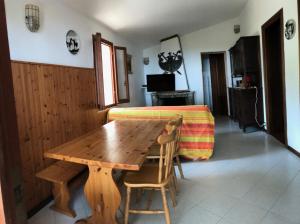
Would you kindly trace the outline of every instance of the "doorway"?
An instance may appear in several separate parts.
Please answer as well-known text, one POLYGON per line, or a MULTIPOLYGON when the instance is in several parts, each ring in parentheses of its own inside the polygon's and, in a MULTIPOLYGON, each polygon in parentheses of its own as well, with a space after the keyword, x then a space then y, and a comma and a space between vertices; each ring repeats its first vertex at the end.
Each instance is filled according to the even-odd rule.
POLYGON ((268 133, 277 139, 284 144, 288 143, 287 142, 286 125, 286 111, 285 88, 285 81, 284 58, 284 34, 283 13, 282 9, 277 13, 268 21, 262 26, 263 51, 264 53, 264 65, 265 81, 266 99, 267 125, 268 133))
POLYGON ((204 103, 209 106, 212 112, 216 116, 228 116, 227 88, 226 82, 225 59, 225 52, 220 52, 218 53, 201 53, 202 65, 203 82, 204 98, 204 103))

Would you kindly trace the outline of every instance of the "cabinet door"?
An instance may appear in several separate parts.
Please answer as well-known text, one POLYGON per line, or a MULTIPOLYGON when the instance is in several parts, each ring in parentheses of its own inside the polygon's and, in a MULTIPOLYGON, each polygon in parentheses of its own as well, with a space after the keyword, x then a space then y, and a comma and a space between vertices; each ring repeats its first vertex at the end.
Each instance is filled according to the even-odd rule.
POLYGON ((243 58, 242 50, 240 42, 239 42, 231 49, 232 71, 232 75, 234 76, 238 76, 243 75, 243 58))
POLYGON ((252 38, 248 38, 243 41, 244 55, 244 69, 245 73, 250 74, 254 72, 260 71, 260 50, 259 37, 250 37, 252 38))
POLYGON ((242 41, 238 41, 237 45, 236 46, 236 75, 244 75, 244 54, 243 43, 242 41))
POLYGON ((240 122, 242 127, 246 127, 250 125, 256 124, 255 117, 255 104, 256 98, 255 89, 244 89, 246 90, 241 90, 239 91, 239 95, 240 103, 239 101, 240 122))
POLYGON ((232 64, 232 75, 234 76, 238 76, 240 71, 239 67, 240 67, 239 57, 239 53, 237 48, 235 45, 232 49, 231 53, 232 57, 231 56, 232 64))
POLYGON ((231 71, 231 75, 234 76, 234 48, 231 48, 229 51, 230 55, 230 59, 231 71))
POLYGON ((236 120, 236 110, 235 103, 236 105, 234 94, 234 88, 228 88, 229 92, 229 96, 230 110, 230 117, 235 120, 236 120))

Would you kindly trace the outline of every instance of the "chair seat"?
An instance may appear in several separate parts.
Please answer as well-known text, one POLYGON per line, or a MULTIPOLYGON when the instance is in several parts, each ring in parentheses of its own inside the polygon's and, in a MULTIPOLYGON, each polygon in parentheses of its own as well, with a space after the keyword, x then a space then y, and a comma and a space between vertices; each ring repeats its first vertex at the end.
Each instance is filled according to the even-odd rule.
MULTIPOLYGON (((165 186, 167 182, 167 181, 160 183, 158 181, 159 165, 157 164, 147 164, 143 166, 142 166, 141 170, 136 172, 128 172, 125 176, 124 180, 124 184, 129 187, 158 187, 165 186), (158 185, 156 186, 153 185, 158 185)), ((164 173, 164 172, 165 171, 161 172, 164 173)))
POLYGON ((152 145, 149 150, 149 152, 147 156, 147 157, 158 156, 159 159, 160 155, 160 145, 154 144, 156 145, 152 145))
MULTIPOLYGON (((153 145, 149 148, 149 153, 148 151, 147 158, 150 159, 154 159, 158 158, 159 160, 160 156, 160 145, 155 145, 157 144, 153 145)), ((174 157, 178 155, 179 155, 177 151, 175 151, 174 156, 174 157)))

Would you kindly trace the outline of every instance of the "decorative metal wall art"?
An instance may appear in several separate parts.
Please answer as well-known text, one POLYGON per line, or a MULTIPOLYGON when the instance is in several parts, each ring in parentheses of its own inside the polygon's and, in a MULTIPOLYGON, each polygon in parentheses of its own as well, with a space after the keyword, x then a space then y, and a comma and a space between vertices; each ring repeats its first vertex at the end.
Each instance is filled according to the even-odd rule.
POLYGON ((28 29, 32 32, 36 32, 38 31, 40 26, 40 22, 39 7, 35 5, 30 4, 26 4, 25 7, 25 22, 28 29))
POLYGON ((291 39, 295 36, 296 30, 296 24, 295 20, 291 19, 287 21, 285 25, 285 35, 286 39, 290 40, 291 39))
POLYGON ((180 50, 175 53, 171 52, 168 53, 168 56, 165 56, 165 52, 163 52, 158 55, 159 61, 159 65, 161 69, 165 71, 165 74, 170 73, 170 74, 174 74, 176 72, 181 75, 181 72, 177 70, 179 70, 183 62, 182 52, 180 50))
POLYGON ((79 37, 75 31, 73 30, 69 30, 66 35, 66 44, 68 49, 71 54, 75 55, 79 52, 80 48, 80 41, 79 37))

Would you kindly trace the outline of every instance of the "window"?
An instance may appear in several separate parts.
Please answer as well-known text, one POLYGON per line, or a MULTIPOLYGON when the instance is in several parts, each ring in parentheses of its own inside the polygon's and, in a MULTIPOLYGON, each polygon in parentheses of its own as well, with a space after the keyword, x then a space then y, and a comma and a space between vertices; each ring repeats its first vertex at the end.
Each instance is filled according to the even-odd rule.
POLYGON ((101 38, 101 34, 97 33, 96 35, 93 35, 94 59, 95 68, 96 74, 96 79, 97 103, 100 109, 104 109, 115 105, 118 103, 122 103, 129 102, 128 76, 127 68, 126 64, 126 57, 127 55, 125 47, 115 47, 114 49, 113 43, 110 42, 101 38), (120 49, 124 50, 123 60, 117 57, 115 59, 115 54, 116 49, 120 49), (120 80, 121 85, 117 84, 120 80), (118 72, 119 77, 120 78, 116 77, 118 72), (123 68, 120 69, 122 64, 123 68), (127 89, 123 90, 126 86, 127 89))
POLYGON ((108 106, 115 105, 116 101, 115 98, 115 78, 113 58, 113 44, 107 41, 103 40, 101 42, 102 63, 103 84, 104 88, 104 106, 108 106))
POLYGON ((101 34, 97 33, 96 35, 93 35, 94 59, 96 75, 97 97, 97 103, 100 109, 104 109, 108 107, 112 106, 116 104, 116 95, 115 80, 114 57, 113 44, 107 40, 101 39, 101 34))

